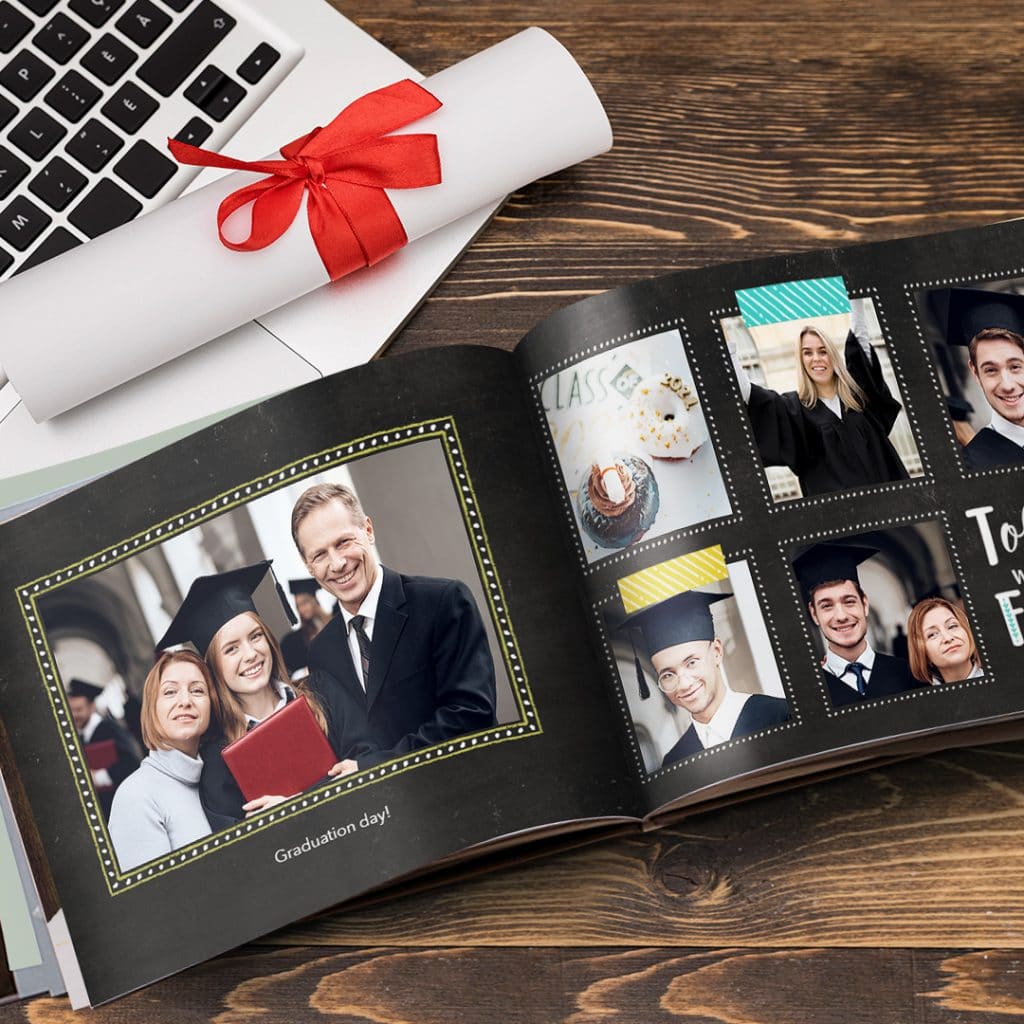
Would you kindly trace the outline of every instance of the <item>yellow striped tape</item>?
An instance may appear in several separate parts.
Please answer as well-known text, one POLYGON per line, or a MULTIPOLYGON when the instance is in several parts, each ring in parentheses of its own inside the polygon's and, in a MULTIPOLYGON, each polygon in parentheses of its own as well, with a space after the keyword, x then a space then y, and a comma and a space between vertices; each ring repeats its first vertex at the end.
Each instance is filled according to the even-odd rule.
POLYGON ((729 577, 721 545, 716 545, 666 561, 618 580, 618 587, 627 615, 673 596, 729 577))

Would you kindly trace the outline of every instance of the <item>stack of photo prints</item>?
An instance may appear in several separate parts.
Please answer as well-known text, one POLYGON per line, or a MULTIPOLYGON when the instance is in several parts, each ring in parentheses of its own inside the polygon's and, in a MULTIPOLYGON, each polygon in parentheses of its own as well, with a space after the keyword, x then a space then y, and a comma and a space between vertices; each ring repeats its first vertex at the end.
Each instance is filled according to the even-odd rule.
POLYGON ((322 909, 420 871, 558 832, 651 827, 755 789, 927 750, 1024 734, 1024 716, 1024 265, 1024 222, 672 275, 591 298, 544 320, 510 353, 471 344, 384 359, 277 397, 0 527, 0 707, 6 731, 5 776, 40 908, 74 1006, 100 1003, 322 909))

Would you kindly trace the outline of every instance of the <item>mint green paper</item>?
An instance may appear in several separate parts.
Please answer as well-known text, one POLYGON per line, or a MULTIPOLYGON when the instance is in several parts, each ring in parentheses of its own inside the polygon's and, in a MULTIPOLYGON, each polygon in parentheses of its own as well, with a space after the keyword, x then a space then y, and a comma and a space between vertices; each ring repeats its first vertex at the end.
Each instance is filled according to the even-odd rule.
POLYGON ((0 922, 9 970, 16 971, 41 965, 42 957, 36 940, 30 911, 26 901, 15 858, 13 847, 4 816, 0 814, 0 922))

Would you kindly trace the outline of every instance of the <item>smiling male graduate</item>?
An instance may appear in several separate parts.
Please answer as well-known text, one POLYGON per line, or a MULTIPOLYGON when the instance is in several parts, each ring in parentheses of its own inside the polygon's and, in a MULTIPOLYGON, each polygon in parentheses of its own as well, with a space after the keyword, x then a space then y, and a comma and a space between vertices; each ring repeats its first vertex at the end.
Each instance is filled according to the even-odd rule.
POLYGON ((889 696, 926 685, 913 677, 907 660, 874 651, 868 639, 869 598, 860 585, 858 566, 879 552, 877 548, 850 544, 820 543, 805 550, 794 560, 794 570, 801 585, 812 621, 819 627, 826 644, 826 652, 822 664, 823 676, 833 707, 889 696))
POLYGON ((710 747, 785 722, 790 714, 785 699, 767 695, 738 692, 729 686, 723 674, 724 648, 716 633, 711 607, 732 594, 706 593, 691 590, 674 595, 631 616, 626 622, 639 627, 645 649, 656 673, 658 687, 672 704, 688 712, 691 718, 689 727, 663 758, 663 767, 710 747))
POLYGON ((947 344, 967 347, 970 371, 977 381, 991 410, 990 422, 980 429, 964 448, 963 454, 969 467, 975 469, 1024 464, 1024 296, 978 289, 948 288, 947 344))

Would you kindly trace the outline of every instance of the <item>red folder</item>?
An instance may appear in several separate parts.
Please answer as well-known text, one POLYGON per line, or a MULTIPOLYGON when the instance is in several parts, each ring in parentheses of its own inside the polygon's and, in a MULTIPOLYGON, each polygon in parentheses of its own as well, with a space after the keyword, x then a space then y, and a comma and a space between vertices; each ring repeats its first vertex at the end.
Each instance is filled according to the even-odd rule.
POLYGON ((328 771, 338 760, 316 721, 304 697, 299 697, 284 706, 255 728, 223 749, 222 756, 247 801, 269 795, 290 796, 303 791, 326 776, 328 771))
MULTIPOLYGON (((92 771, 108 769, 114 765, 118 759, 118 753, 114 740, 102 740, 83 745, 83 749, 88 767, 92 771)), ((95 789, 99 792, 107 792, 113 789, 113 785, 97 785, 95 789)))
POLYGON ((119 757, 114 740, 102 740, 95 742, 89 743, 84 746, 84 751, 88 767, 93 771, 108 769, 114 765, 119 757))

